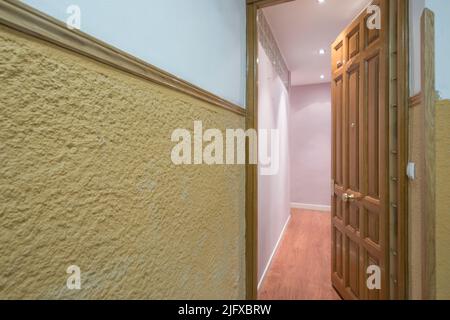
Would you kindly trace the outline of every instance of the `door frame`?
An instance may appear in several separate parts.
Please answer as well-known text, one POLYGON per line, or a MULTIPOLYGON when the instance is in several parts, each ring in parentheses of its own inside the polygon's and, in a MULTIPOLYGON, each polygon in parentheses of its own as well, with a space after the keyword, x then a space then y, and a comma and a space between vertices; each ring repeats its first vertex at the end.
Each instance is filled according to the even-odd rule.
MULTIPOLYGON (((409 0, 390 0, 391 9, 395 10, 396 15, 391 15, 390 19, 397 19, 397 27, 395 31, 391 26, 389 31, 390 42, 393 49, 390 55, 390 70, 392 65, 397 65, 395 79, 391 78, 389 94, 395 90, 397 99, 390 109, 395 113, 394 126, 397 128, 390 133, 390 140, 395 139, 396 149, 388 151, 392 156, 391 161, 396 162, 398 177, 389 177, 396 185, 390 188, 390 198, 395 199, 390 210, 394 210, 397 218, 397 223, 390 221, 390 230, 396 233, 397 239, 390 251, 392 255, 391 259, 396 259, 395 273, 390 275, 393 284, 390 299, 408 299, 408 220, 407 216, 408 208, 408 188, 406 170, 408 159, 408 118, 409 96, 409 0)), ((258 73, 257 61, 258 57, 257 11, 265 7, 276 5, 296 0, 246 0, 247 14, 247 83, 246 104, 247 108, 246 123, 246 129, 258 129, 258 89, 257 85, 258 73)), ((257 165, 246 164, 246 231, 246 269, 246 298, 250 300, 257 300, 258 215, 258 169, 257 165)))

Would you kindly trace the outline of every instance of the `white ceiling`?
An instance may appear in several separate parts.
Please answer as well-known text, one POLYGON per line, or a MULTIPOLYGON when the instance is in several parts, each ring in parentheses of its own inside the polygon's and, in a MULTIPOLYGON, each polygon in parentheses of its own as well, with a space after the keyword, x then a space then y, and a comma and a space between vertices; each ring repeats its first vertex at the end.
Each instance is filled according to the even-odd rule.
POLYGON ((292 86, 331 82, 331 56, 330 49, 331 45, 343 29, 369 4, 372 0, 327 0, 323 3, 319 3, 318 0, 298 0, 262 9, 265 15, 280 49, 292 74, 292 86), (319 55, 319 49, 325 49, 325 55, 319 55), (322 74, 325 78, 321 79, 322 74))

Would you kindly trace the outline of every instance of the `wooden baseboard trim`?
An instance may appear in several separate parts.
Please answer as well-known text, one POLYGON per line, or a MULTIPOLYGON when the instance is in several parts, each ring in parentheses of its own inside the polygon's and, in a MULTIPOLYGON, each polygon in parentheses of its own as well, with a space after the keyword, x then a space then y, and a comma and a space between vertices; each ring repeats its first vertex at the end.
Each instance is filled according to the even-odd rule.
POLYGON ((330 212, 331 212, 331 206, 323 205, 306 204, 302 203, 291 203, 291 208, 298 209, 302 209, 315 211, 330 212))
POLYGON ((246 116, 246 110, 211 93, 158 68, 80 31, 68 29, 65 24, 17 0, 4 0, 0 2, 0 24, 33 37, 46 41, 63 48, 82 55, 117 69, 139 77, 143 79, 189 95, 203 101, 243 116, 246 116))

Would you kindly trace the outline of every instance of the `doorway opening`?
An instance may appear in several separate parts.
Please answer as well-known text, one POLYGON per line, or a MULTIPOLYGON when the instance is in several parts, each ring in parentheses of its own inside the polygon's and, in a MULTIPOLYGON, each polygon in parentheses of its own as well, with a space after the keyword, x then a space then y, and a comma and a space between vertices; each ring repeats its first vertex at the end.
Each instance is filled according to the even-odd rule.
POLYGON ((403 113, 407 100, 406 89, 408 76, 402 64, 407 62, 397 58, 402 44, 398 34, 407 31, 407 25, 399 22, 407 10, 407 1, 363 0, 275 0, 248 1, 248 26, 249 66, 247 127, 276 131, 278 140, 269 139, 270 143, 259 141, 259 152, 270 149, 272 154, 277 153, 277 172, 269 174, 262 173, 265 163, 260 161, 258 168, 249 166, 247 172, 247 298, 295 300, 370 299, 405 298, 406 286, 406 200, 402 195, 406 184, 397 177, 404 164, 406 139, 403 113))

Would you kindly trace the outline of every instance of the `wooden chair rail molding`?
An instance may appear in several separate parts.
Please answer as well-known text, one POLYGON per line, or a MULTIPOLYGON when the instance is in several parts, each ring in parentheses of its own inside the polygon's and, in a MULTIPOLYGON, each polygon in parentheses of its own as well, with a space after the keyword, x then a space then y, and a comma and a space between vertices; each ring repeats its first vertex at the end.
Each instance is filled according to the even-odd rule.
POLYGON ((409 107, 415 107, 421 105, 422 101, 422 93, 419 93, 409 98, 409 107))
POLYGON ((16 0, 2 0, 0 3, 0 24, 48 42, 77 53, 97 61, 146 80, 189 95, 218 107, 231 111, 242 116, 246 116, 246 110, 213 94, 156 67, 101 41, 78 30, 70 30, 61 22, 16 0))

